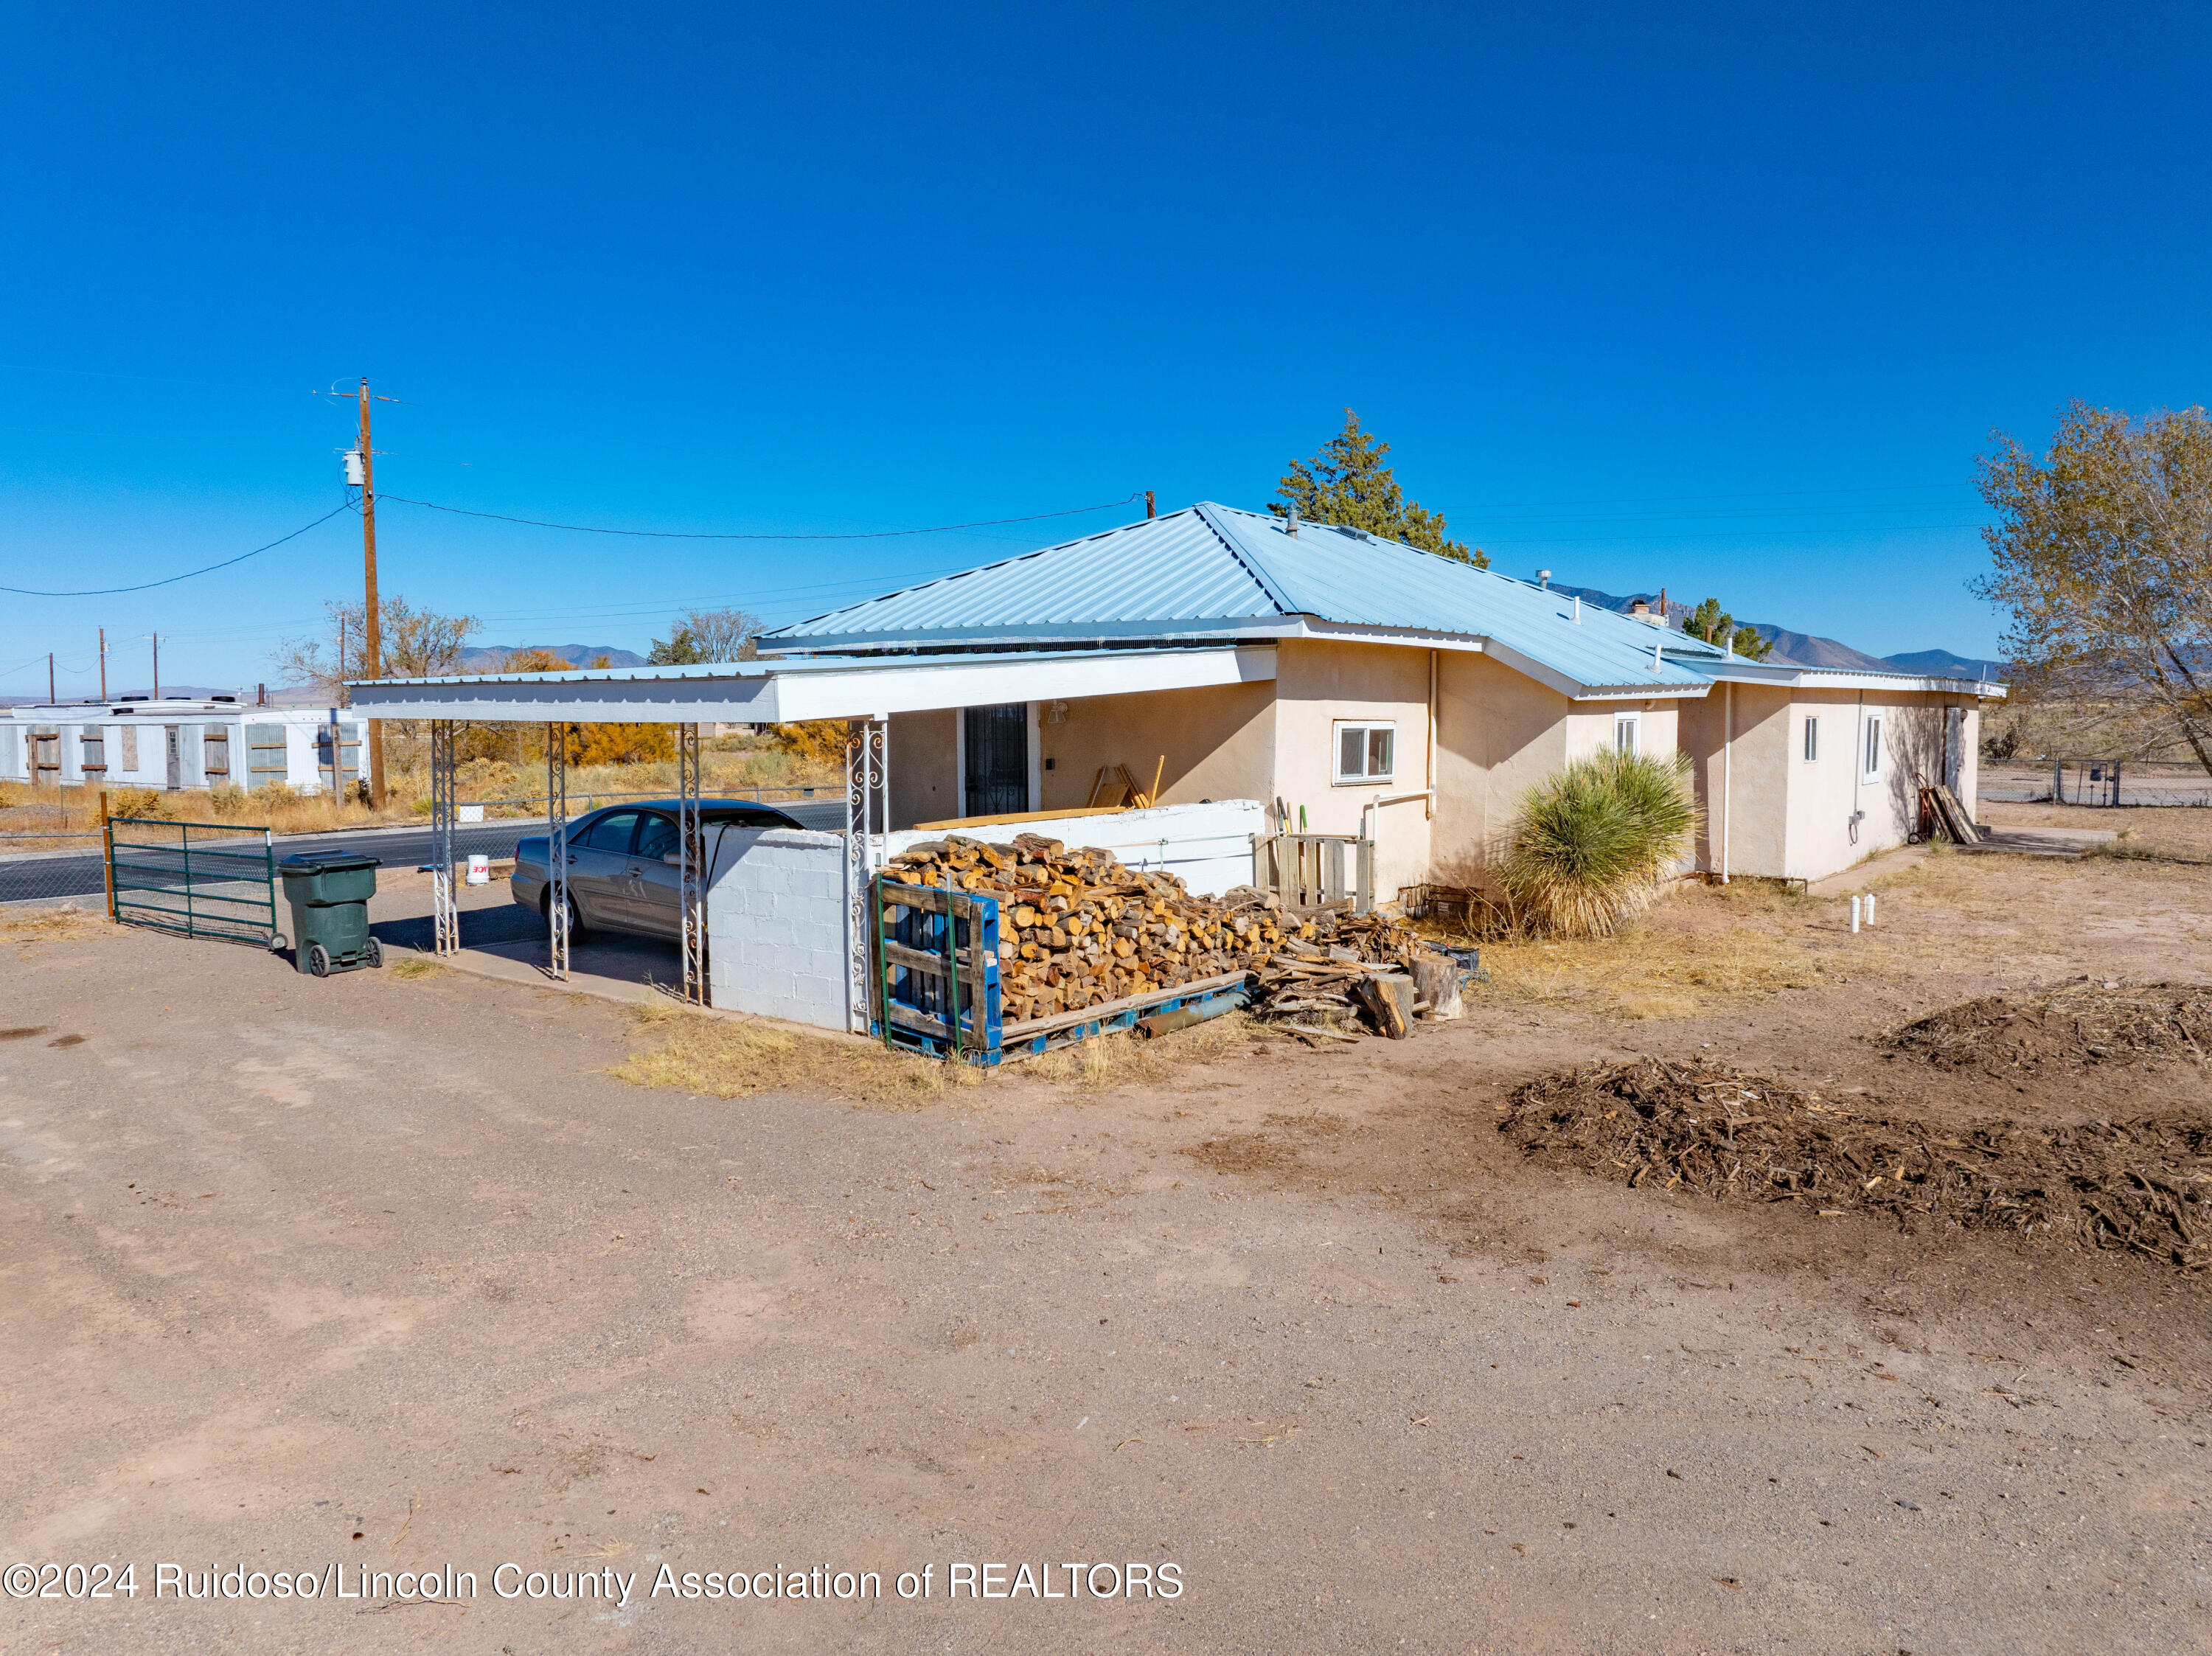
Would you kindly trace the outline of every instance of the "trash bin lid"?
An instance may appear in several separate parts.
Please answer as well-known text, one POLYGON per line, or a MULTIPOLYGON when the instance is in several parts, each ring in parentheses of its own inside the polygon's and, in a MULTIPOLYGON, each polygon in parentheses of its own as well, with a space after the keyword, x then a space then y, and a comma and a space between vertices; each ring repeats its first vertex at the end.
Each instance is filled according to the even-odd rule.
POLYGON ((338 850, 325 852, 296 853, 280 859, 277 865, 282 873, 300 875, 352 871, 381 866, 380 859, 363 854, 338 850))

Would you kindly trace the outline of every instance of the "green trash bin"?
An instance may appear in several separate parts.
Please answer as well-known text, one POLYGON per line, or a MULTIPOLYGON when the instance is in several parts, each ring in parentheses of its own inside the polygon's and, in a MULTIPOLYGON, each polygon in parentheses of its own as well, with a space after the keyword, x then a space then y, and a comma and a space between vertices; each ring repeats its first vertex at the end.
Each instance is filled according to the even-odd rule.
POLYGON ((342 851, 293 855, 277 864, 291 908, 296 969, 301 973, 326 977, 331 971, 382 966, 381 944, 369 933, 366 904, 374 892, 379 858, 342 851))

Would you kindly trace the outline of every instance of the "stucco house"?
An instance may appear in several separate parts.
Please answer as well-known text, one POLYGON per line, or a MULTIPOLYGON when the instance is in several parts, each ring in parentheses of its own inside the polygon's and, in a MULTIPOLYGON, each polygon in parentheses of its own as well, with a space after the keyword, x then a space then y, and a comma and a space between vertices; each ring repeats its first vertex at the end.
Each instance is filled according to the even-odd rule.
POLYGON ((763 664, 972 663, 1021 655, 1155 663, 1186 650, 1237 663, 1208 682, 1148 691, 1120 675, 1106 694, 890 713, 891 826, 1065 810, 1086 805, 1103 767, 1121 766, 1163 804, 1257 798, 1291 829, 1373 837, 1378 894, 1425 880, 1468 883, 1527 786, 1572 760, 1608 745, 1689 757, 1708 818, 1696 865, 1714 874, 1819 878, 1905 838, 1916 822, 1919 786, 1942 779, 1972 809, 1980 705, 2003 687, 1965 680, 1759 664, 1650 620, 1602 610, 1534 584, 1352 531, 1205 503, 900 591, 777 630, 758 640, 763 664))

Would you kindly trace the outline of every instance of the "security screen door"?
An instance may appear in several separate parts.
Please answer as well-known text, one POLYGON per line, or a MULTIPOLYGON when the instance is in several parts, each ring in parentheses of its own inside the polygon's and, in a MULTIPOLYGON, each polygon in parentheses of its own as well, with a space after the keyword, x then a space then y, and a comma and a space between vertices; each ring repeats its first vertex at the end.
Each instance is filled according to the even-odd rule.
POLYGON ((963 709, 965 752, 963 816, 976 816, 1018 814, 1028 811, 1027 703, 1015 703, 963 709))

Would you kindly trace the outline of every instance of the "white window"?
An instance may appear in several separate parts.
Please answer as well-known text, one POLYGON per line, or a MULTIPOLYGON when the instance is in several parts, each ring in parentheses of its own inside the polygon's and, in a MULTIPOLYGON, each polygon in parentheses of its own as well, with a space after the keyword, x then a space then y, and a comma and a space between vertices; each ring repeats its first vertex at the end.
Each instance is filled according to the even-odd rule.
POLYGON ((1880 715, 1869 714, 1866 719, 1863 761, 1864 779, 1870 781, 1878 779, 1881 774, 1881 719, 1880 715))
POLYGON ((1338 721, 1335 725, 1335 783, 1345 784, 1389 780, 1394 773, 1395 725, 1390 723, 1358 723, 1338 721))
POLYGON ((1817 717, 1808 717, 1804 720, 1803 758, 1806 762, 1816 762, 1819 756, 1819 721, 1817 717))
POLYGON ((1615 715, 1613 746, 1620 754, 1633 755, 1640 752, 1640 714, 1634 713, 1620 713, 1615 715))

